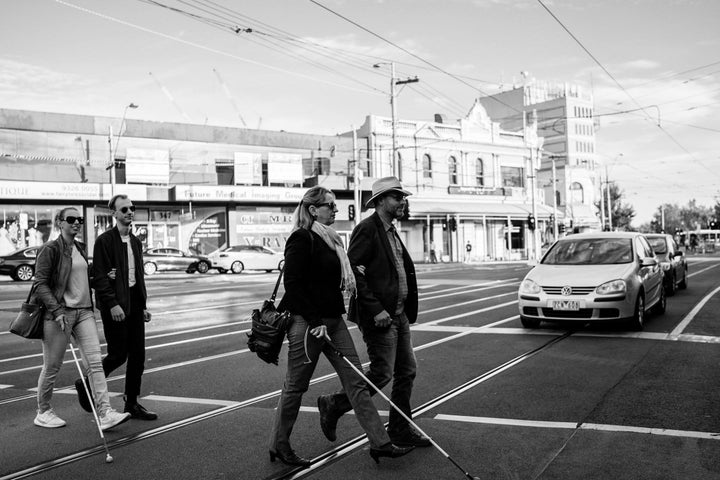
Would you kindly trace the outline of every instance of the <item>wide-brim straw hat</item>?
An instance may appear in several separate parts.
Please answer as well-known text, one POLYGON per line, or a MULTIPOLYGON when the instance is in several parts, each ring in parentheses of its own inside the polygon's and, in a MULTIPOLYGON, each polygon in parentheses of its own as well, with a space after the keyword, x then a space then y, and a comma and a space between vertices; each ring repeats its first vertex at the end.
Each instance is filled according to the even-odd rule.
POLYGON ((413 195, 408 190, 403 189, 401 183, 398 178, 392 176, 379 179, 372 184, 372 195, 366 203, 366 207, 370 208, 374 207, 374 200, 391 191, 396 191, 406 196, 413 195))

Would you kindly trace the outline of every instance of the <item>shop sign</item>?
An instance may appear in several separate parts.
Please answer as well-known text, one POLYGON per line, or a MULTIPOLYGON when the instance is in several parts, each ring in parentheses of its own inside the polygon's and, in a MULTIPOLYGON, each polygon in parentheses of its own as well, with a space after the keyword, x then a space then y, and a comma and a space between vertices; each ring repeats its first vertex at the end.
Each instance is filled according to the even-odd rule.
POLYGON ((223 201, 246 202, 291 203, 298 203, 307 189, 301 188, 265 187, 235 186, 217 186, 195 185, 179 185, 174 187, 174 201, 223 201))
POLYGON ((504 189, 500 188, 491 188, 480 186, 448 186, 448 194, 480 195, 504 196, 505 194, 504 189))
POLYGON ((93 183, 73 183, 49 182, 0 181, 0 198, 9 199, 58 200, 96 200, 100 198, 101 184, 93 183))
POLYGON ((296 154, 268 152, 268 181, 271 183, 278 183, 303 184, 302 155, 296 154))
POLYGON ((236 152, 234 154, 234 170, 235 184, 243 184, 260 185, 262 182, 262 162, 260 153, 236 152))

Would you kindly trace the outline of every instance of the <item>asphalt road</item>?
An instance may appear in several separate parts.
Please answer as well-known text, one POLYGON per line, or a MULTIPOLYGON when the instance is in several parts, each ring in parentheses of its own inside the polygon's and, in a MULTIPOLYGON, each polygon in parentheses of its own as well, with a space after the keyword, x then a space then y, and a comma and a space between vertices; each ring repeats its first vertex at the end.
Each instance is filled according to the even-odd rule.
MULTIPOLYGON (((132 420, 105 434, 114 462, 106 465, 104 450, 91 416, 79 408, 72 384, 77 376, 69 350, 53 400, 55 410, 69 425, 52 431, 34 426, 36 384, 42 361, 40 344, 7 334, 7 326, 30 285, 1 281, 0 291, 0 480, 21 478, 56 479, 112 478, 175 479, 460 479, 474 476, 485 479, 720 479, 720 321, 720 257, 690 257, 689 288, 669 298, 665 315, 651 316, 643 332, 630 332, 618 324, 595 326, 544 324, 540 330, 523 330, 517 314, 517 287, 528 267, 522 264, 419 266, 420 317, 412 332, 419 368, 413 399, 416 421, 451 458, 434 448, 418 449, 404 457, 375 464, 368 454, 368 445, 352 413, 340 419, 337 442, 329 443, 320 432, 315 397, 338 389, 339 383, 326 359, 321 359, 291 439, 298 454, 315 459, 310 470, 296 470, 269 461, 266 444, 285 370, 284 348, 279 366, 265 364, 247 350, 245 333, 249 327, 249 313, 271 293, 276 274, 207 275, 161 274, 149 279, 150 309, 154 315, 147 332, 147 358, 141 403, 161 416, 154 423, 132 420)), ((122 408, 123 370, 108 378, 115 408, 122 408)), ((351 329, 363 361, 368 359, 356 328, 351 329)), ((389 405, 376 396, 375 402, 385 419, 389 405)))

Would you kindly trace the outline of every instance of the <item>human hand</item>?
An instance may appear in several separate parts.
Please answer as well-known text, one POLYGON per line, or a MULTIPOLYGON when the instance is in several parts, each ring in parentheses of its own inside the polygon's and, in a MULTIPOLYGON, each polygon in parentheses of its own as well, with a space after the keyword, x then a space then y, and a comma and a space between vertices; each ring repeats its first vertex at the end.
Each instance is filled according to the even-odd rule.
POLYGON ((110 270, 107 275, 109 279, 115 280, 116 278, 116 268, 114 268, 110 270))
POLYGON ((64 314, 64 313, 58 316, 54 319, 58 324, 63 332, 65 331, 66 325, 66 318, 64 314))
POLYGON ((356 265, 356 270, 362 275, 364 276, 365 274, 366 267, 363 265, 358 265, 357 267, 356 265))
POLYGON ((152 317, 152 315, 148 310, 144 310, 143 313, 143 318, 145 322, 150 322, 152 317))
POLYGON ((125 314, 123 310, 119 305, 116 305, 111 308, 110 313, 113 320, 117 322, 122 321, 125 319, 125 314))
POLYGON ((315 327, 310 330, 310 333, 317 338, 320 339, 327 337, 328 339, 330 338, 328 334, 327 333, 327 327, 324 325, 320 325, 322 326, 315 327))
POLYGON ((392 322, 391 316, 384 310, 378 314, 374 317, 375 325, 382 328, 389 327, 392 322))

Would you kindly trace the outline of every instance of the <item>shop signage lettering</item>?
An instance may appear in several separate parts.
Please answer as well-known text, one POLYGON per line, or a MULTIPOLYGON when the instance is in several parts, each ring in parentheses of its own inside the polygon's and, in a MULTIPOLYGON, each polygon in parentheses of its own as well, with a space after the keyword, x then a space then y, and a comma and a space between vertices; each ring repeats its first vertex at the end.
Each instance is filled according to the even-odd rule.
POLYGON ((305 190, 300 188, 266 187, 232 186, 225 187, 209 186, 183 185, 185 186, 174 186, 175 197, 175 201, 256 201, 286 203, 295 203, 301 200, 305 190))
POLYGON ((488 195, 501 196, 505 195, 505 194, 502 188, 491 188, 479 186, 448 186, 448 194, 480 195, 488 195))
POLYGON ((80 200, 85 199, 92 200, 96 200, 100 198, 100 184, 90 183, 72 183, 50 182, 30 182, 0 181, 0 198, 25 199, 73 199, 80 200))

